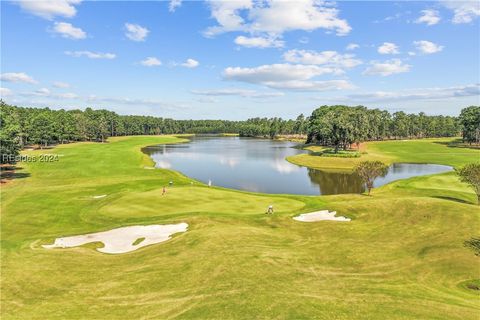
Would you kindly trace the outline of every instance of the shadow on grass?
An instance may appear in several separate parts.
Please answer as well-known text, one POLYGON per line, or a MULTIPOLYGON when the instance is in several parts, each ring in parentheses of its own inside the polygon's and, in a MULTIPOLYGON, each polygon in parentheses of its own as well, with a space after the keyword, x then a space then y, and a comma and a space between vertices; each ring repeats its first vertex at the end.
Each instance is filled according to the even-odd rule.
POLYGON ((26 178, 30 176, 30 173, 22 172, 18 172, 24 169, 21 167, 16 166, 12 165, 7 165, 9 166, 4 166, 0 167, 0 180, 2 184, 6 183, 11 180, 17 179, 21 179, 26 178))
POLYGON ((469 144, 462 141, 462 139, 454 139, 456 140, 448 141, 436 141, 433 143, 443 145, 452 148, 460 148, 467 149, 480 150, 480 145, 476 144, 469 144))
POLYGON ((452 197, 446 196, 433 196, 433 198, 441 199, 450 201, 454 201, 460 203, 469 204, 473 204, 475 205, 476 203, 466 200, 452 197))

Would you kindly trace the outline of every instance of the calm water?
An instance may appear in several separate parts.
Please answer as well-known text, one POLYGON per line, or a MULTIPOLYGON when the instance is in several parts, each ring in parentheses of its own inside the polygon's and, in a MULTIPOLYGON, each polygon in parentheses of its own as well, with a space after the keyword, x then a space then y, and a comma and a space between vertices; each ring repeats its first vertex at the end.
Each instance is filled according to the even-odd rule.
MULTIPOLYGON (((357 175, 345 173, 336 173, 302 167, 286 162, 285 157, 306 152, 295 148, 296 143, 261 139, 230 137, 193 137, 189 143, 181 144, 161 145, 144 148, 143 151, 151 156, 158 168, 166 168, 179 171, 188 176, 206 183, 211 180, 213 185, 236 189, 267 193, 280 193, 314 195, 323 194, 360 193, 365 189, 357 175)), ((421 164, 393 164, 385 177, 377 179, 375 186, 380 186, 395 180, 424 175, 451 171, 450 167, 441 165, 421 164)))

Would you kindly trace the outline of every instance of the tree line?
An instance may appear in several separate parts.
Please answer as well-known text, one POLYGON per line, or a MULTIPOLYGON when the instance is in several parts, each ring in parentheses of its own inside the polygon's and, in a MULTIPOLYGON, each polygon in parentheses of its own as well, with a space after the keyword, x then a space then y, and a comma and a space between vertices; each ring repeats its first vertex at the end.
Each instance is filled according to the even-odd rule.
POLYGON ((473 106, 463 109, 459 117, 447 116, 428 116, 422 112, 418 114, 408 114, 402 111, 396 112, 392 114, 385 110, 373 109, 368 109, 362 106, 352 107, 340 105, 333 106, 323 106, 316 109, 308 119, 307 129, 308 133, 307 143, 315 143, 333 147, 336 153, 339 149, 347 149, 356 144, 366 141, 371 141, 391 139, 408 139, 442 137, 453 137, 462 134, 465 141, 469 143, 479 143, 480 131, 480 106, 473 106))
POLYGON ((323 106, 313 111, 310 117, 300 115, 294 120, 285 120, 281 118, 254 118, 243 121, 215 120, 176 120, 162 117, 121 115, 111 111, 88 108, 84 110, 53 110, 46 108, 26 108, 9 105, 0 100, 0 145, 3 163, 7 162, 2 155, 17 155, 22 148, 31 145, 45 146, 80 141, 93 141, 104 142, 108 137, 132 135, 149 135, 189 133, 202 134, 236 133, 241 136, 274 138, 278 135, 307 135, 307 142, 333 146, 335 150, 348 148, 354 143, 372 140, 420 138, 431 137, 445 137, 456 136, 461 133, 467 143, 480 143, 480 107, 474 106, 463 109, 459 117, 443 116, 428 116, 423 113, 413 114, 398 112, 391 114, 387 111, 376 109, 368 109, 362 106, 355 107, 341 106, 323 106))

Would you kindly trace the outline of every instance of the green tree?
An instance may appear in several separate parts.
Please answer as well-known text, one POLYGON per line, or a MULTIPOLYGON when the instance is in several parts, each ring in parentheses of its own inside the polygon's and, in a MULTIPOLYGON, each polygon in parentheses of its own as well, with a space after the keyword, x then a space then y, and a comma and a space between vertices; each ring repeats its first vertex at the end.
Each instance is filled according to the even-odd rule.
POLYGON ((37 144, 42 148, 44 145, 45 147, 54 140, 55 131, 54 130, 54 123, 51 114, 46 110, 41 112, 32 118, 30 124, 30 138, 32 143, 37 144))
POLYGON ((20 127, 18 119, 18 115, 15 108, 5 104, 1 99, 0 102, 0 150, 1 164, 14 164, 21 148, 20 139, 19 140, 20 127))
POLYGON ((460 122, 462 126, 462 132, 463 140, 471 144, 473 143, 480 144, 480 106, 471 106, 461 110, 461 113, 459 117, 460 122))
POLYGON ((380 161, 363 161, 358 164, 354 169, 354 171, 361 179, 367 188, 368 192, 368 195, 370 195, 371 190, 373 187, 375 179, 385 176, 388 172, 388 166, 380 161))
POLYGON ((456 172, 462 182, 469 184, 473 189, 477 196, 477 202, 479 206, 480 204, 480 163, 470 163, 459 169, 456 169, 456 172))

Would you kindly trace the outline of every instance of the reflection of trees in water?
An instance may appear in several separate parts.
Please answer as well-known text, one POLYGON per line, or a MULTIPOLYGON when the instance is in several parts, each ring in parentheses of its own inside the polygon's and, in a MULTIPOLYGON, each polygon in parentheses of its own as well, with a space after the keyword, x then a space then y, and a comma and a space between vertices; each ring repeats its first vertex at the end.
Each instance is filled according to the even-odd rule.
POLYGON ((359 177, 355 174, 335 172, 330 172, 312 169, 308 169, 308 174, 311 182, 319 186, 320 194, 326 195, 331 194, 356 193, 362 193, 365 189, 359 177))

